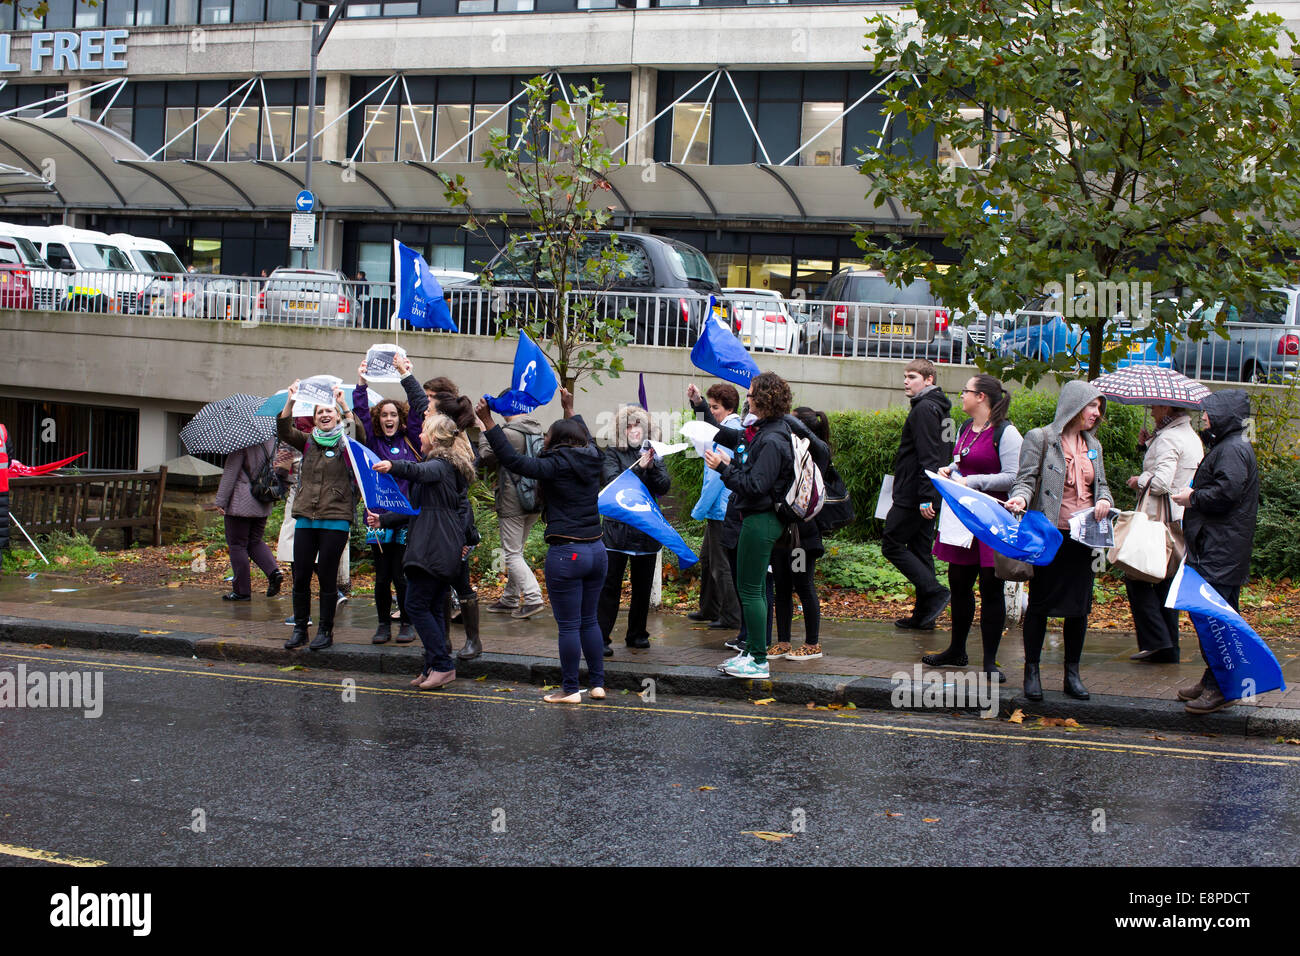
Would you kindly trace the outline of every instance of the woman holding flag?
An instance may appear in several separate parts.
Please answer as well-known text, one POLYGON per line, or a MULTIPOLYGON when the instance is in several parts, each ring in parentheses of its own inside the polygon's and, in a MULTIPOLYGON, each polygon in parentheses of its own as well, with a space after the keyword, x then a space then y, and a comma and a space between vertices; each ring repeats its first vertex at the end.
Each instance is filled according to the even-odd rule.
MULTIPOLYGON (((382 460, 422 461, 420 451, 421 433, 428 400, 418 380, 413 376, 411 363, 404 354, 398 353, 392 362, 402 376, 401 383, 408 397, 408 403, 386 399, 370 410, 365 375, 366 361, 358 366, 358 383, 353 392, 354 414, 364 428, 366 446, 382 460)), ((409 520, 403 519, 381 527, 369 527, 366 534, 375 570, 374 592, 378 621, 371 643, 384 644, 391 639, 391 601, 395 591, 400 613, 397 643, 410 643, 416 638, 406 606, 406 581, 402 570, 408 538, 409 520)), ((410 500, 409 486, 405 480, 396 479, 400 492, 410 500)))
POLYGON ((1029 585, 1029 601, 1022 625, 1025 657, 1023 690, 1026 697, 1035 701, 1043 699, 1039 666, 1048 617, 1064 617, 1065 694, 1080 700, 1090 696, 1080 678, 1079 667, 1093 595, 1094 561, 1092 549, 1070 537, 1068 520, 1079 511, 1091 507, 1096 521, 1106 517, 1113 504, 1104 471, 1101 446, 1094 433, 1104 413, 1106 398, 1091 384, 1073 380, 1061 388, 1053 424, 1032 430, 1024 438, 1019 461, 1019 471, 1005 506, 1012 512, 1040 511, 1062 531, 1064 539, 1051 564, 1036 567, 1029 585))
POLYGON ((518 475, 539 480, 543 495, 542 519, 546 525, 546 541, 550 545, 545 564, 545 577, 551 605, 557 625, 563 689, 544 698, 549 703, 580 703, 579 666, 585 656, 592 699, 604 699, 603 643, 598 618, 598 604, 608 565, 597 502, 602 485, 602 457, 581 417, 573 414, 573 395, 566 389, 559 390, 565 418, 553 422, 546 434, 541 454, 534 458, 519 454, 493 419, 487 399, 480 400, 475 409, 488 441, 501 466, 518 475))
POLYGON ((292 509, 295 520, 293 567, 294 631, 284 647, 290 651, 307 643, 312 573, 316 571, 320 588, 320 621, 317 636, 310 642, 310 650, 321 650, 332 645, 332 630, 337 603, 336 578, 341 557, 348 546, 349 533, 356 506, 355 484, 347 451, 347 436, 341 409, 343 392, 336 387, 334 404, 315 406, 310 437, 297 430, 290 418, 300 383, 296 380, 288 387, 288 396, 277 422, 279 438, 302 453, 301 471, 292 509))
MULTIPOLYGON (((604 644, 608 648, 618 614, 625 570, 630 567, 631 590, 626 647, 647 649, 650 644, 646 626, 653 575, 661 544, 651 536, 613 518, 603 517, 603 539, 608 558, 608 568, 598 606, 598 620, 604 644)), ((643 442, 651 437, 649 414, 641 407, 626 404, 617 411, 615 429, 617 443, 604 448, 602 462, 602 483, 608 484, 629 468, 655 499, 669 491, 670 479, 666 468, 653 449, 641 450, 643 442)))

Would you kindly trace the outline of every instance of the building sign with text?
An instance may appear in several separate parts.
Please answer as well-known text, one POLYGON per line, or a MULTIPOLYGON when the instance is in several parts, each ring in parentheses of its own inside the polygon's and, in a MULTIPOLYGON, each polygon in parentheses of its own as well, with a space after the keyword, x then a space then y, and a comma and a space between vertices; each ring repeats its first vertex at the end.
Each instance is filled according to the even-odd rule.
MULTIPOLYGON (((124 70, 128 68, 126 57, 129 30, 38 31, 30 34, 31 44, 28 66, 32 73, 73 71, 124 70)), ((18 72, 24 68, 24 64, 14 61, 12 51, 12 34, 0 33, 0 74, 18 72)))

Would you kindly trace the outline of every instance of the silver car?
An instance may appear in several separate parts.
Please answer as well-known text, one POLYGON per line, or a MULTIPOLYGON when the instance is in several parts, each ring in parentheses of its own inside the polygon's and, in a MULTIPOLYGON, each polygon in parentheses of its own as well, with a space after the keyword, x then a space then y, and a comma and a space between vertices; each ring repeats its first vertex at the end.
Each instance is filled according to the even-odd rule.
POLYGON ((277 268, 259 291, 252 315, 256 321, 344 328, 353 328, 359 325, 360 306, 354 291, 343 273, 339 271, 277 268))

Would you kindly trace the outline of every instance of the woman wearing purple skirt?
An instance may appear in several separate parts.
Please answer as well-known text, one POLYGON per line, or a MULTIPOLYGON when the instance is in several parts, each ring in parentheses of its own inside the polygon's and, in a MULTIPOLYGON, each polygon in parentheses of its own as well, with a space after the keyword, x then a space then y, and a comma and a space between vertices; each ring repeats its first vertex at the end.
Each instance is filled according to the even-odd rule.
MULTIPOLYGON (((963 411, 969 416, 956 437, 953 462, 938 474, 1004 501, 1016 478, 1023 436, 1006 418, 1011 398, 999 380, 986 374, 970 377, 961 393, 963 411)), ((922 662, 928 666, 967 666, 966 641, 975 616, 975 584, 979 582, 984 671, 1004 682, 1005 676, 996 667, 996 656, 1005 623, 1004 583, 994 575, 994 551, 977 539, 965 549, 938 541, 932 551, 935 557, 948 563, 952 626, 950 646, 941 653, 922 656, 922 662)))

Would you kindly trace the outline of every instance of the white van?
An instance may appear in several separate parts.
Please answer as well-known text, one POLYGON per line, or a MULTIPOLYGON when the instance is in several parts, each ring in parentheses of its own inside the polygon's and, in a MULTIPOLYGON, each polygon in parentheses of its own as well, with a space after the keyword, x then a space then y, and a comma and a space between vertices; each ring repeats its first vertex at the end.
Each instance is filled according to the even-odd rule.
POLYGON ((138 272, 173 276, 186 274, 186 269, 170 246, 160 239, 137 237, 122 233, 115 233, 107 237, 126 252, 135 268, 138 272))
POLYGON ((105 233, 63 226, 23 227, 0 224, 0 231, 22 229, 21 235, 32 242, 49 267, 49 271, 33 271, 31 277, 36 309, 99 312, 135 312, 149 277, 138 272, 127 253, 105 233))
POLYGON ((41 256, 37 247, 25 233, 30 228, 12 224, 0 223, 0 239, 7 240, 14 244, 23 265, 30 269, 45 270, 48 266, 41 256))

